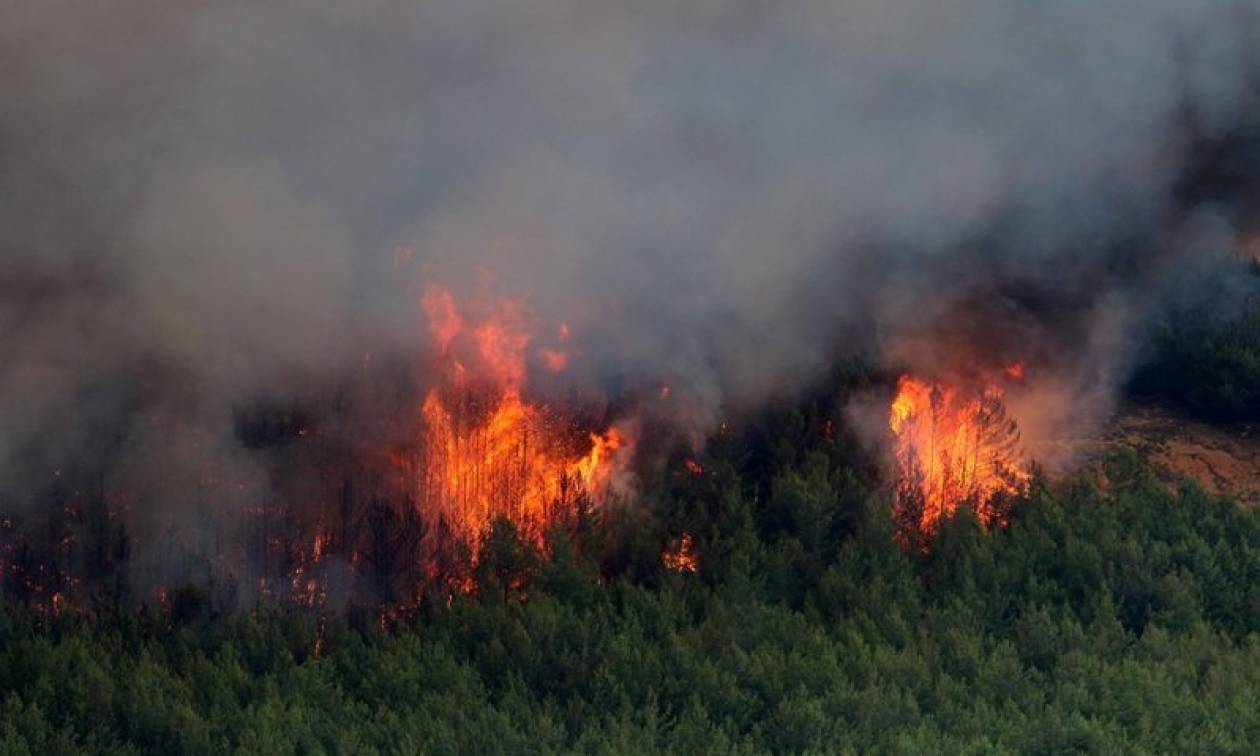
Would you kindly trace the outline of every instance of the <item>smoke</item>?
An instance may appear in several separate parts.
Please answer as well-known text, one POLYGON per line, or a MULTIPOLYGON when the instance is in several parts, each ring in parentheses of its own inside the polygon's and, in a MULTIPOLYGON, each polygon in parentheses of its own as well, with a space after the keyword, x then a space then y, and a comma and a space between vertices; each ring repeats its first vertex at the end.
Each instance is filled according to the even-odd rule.
POLYGON ((38 499, 54 472, 74 464, 143 489, 175 476, 151 504, 172 520, 193 507, 186 482, 204 474, 205 457, 182 447, 200 438, 226 476, 268 486, 235 437, 234 411, 257 397, 320 391, 372 355, 411 352, 424 342, 418 292, 433 282, 471 289, 488 269, 500 289, 530 301, 543 317, 571 322, 581 381, 666 382, 687 399, 697 426, 714 422, 724 408, 804 386, 845 349, 874 346, 890 360, 925 368, 934 358, 908 347, 945 331, 1053 352, 1064 393, 1095 392, 1103 404, 1121 378, 1135 327, 1181 261, 1206 254, 1179 231, 1203 204, 1221 220, 1214 247, 1254 243, 1255 186, 1237 178, 1260 163, 1254 146, 1229 147, 1256 128, 1257 6, 1250 0, 1018 3, 972 0, 935 7, 905 0, 777 4, 716 0, 686 4, 581 2, 339 3, 174 3, 139 0, 110 8, 54 0, 1 7, 0 146, 0 497, 11 506, 38 499), (960 313, 982 313, 981 322, 953 328, 960 313), (1211 168, 1243 156, 1230 178, 1211 168))

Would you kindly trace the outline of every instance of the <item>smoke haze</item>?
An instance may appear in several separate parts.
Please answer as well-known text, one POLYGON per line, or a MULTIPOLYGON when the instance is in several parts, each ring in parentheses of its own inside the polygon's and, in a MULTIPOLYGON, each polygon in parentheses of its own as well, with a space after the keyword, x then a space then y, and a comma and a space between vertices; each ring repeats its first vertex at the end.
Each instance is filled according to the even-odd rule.
MULTIPOLYGON (((368 355, 407 354, 426 343, 419 293, 434 281, 468 292, 491 270, 495 288, 528 301, 543 317, 572 323, 579 381, 667 382, 688 399, 700 428, 734 406, 805 386, 847 349, 874 349, 896 365, 930 370, 940 357, 919 344, 979 340, 1053 366, 1055 392, 1095 397, 1076 409, 1103 407, 1123 374, 1143 317, 1187 266, 1208 266, 1255 239, 1256 187, 1223 179, 1204 153, 1257 130, 1257 4, 1252 0, 1021 3, 969 0, 933 7, 908 0, 788 3, 453 2, 170 3, 137 1, 109 6, 10 0, 0 7, 0 199, 0 495, 10 507, 34 500, 61 468, 87 464, 105 485, 145 491, 152 533, 188 515, 207 459, 245 487, 269 485, 235 436, 234 412, 260 396, 290 397, 333 384, 368 355)), ((1258 148, 1245 142, 1222 159, 1260 161, 1258 148)), ((1079 419, 1049 412, 1048 427, 1079 419)))

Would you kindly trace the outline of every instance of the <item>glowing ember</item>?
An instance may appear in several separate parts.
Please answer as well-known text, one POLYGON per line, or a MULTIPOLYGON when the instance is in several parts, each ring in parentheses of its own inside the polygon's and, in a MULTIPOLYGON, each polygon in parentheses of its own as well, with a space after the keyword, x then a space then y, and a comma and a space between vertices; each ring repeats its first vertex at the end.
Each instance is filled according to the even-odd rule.
MULTIPOLYGON (((934 532, 942 517, 950 516, 963 504, 972 506, 985 522, 1001 521, 1000 501, 1023 490, 1030 477, 1019 448, 1019 434, 1015 422, 1007 416, 1003 403, 1004 389, 999 380, 982 379, 978 388, 966 388, 905 375, 900 378, 889 412, 889 425, 894 437, 894 454, 898 479, 897 506, 904 519, 924 533, 934 532)), ((1023 367, 1017 363, 1003 371, 1008 380, 1023 379, 1023 367)))
POLYGON ((694 540, 690 533, 684 533, 681 538, 662 554, 662 562, 667 569, 680 573, 684 572, 695 573, 698 569, 698 558, 694 548, 694 540))
MULTIPOLYGON (((575 510, 579 501, 603 498, 616 471, 627 461, 630 442, 615 426, 603 432, 580 431, 560 410, 526 399, 527 359, 530 354, 535 315, 521 302, 499 299, 480 322, 470 321, 447 290, 434 287, 424 294, 423 304, 440 360, 438 384, 428 391, 421 405, 422 442, 413 464, 421 515, 433 523, 439 522, 471 543, 498 517, 507 516, 526 534, 538 542, 546 523, 575 510)), ((558 372, 567 367, 567 353, 541 348, 533 353, 549 371, 558 372)), ((561 340, 569 338, 567 325, 558 329, 561 340)))

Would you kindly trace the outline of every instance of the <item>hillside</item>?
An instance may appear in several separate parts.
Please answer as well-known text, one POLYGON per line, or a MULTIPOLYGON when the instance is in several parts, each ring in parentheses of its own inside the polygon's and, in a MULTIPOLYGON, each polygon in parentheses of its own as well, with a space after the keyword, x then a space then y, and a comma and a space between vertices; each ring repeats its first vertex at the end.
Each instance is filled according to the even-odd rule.
POLYGON ((1172 484, 1185 479, 1192 480, 1209 492, 1233 498, 1245 506, 1260 505, 1260 423, 1243 423, 1227 426, 1199 421, 1167 406, 1145 404, 1126 406, 1097 441, 1100 449, 1111 450, 1121 447, 1132 448, 1150 462, 1160 478, 1172 484))

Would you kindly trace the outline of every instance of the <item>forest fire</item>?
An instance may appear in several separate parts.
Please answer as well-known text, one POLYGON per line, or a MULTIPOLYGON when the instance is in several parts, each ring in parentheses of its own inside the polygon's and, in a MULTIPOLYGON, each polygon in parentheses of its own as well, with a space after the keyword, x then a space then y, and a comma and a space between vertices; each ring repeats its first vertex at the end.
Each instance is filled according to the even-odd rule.
POLYGON ((1005 501, 1025 488, 1030 476, 1020 448, 1020 435, 1015 421, 1008 416, 1003 402, 1006 382, 1024 380, 1024 366, 1015 362, 997 376, 985 375, 970 383, 950 383, 928 380, 909 374, 900 377, 887 421, 894 438, 893 451, 896 479, 896 505, 900 521, 924 534, 934 532, 941 519, 954 513, 960 506, 971 505, 984 523, 1003 522, 1005 501))
POLYGON ((184 583, 221 569, 223 602, 245 601, 250 593, 317 613, 367 597, 388 608, 388 616, 404 615, 427 592, 451 594, 474 591, 479 546, 497 518, 506 518, 532 547, 542 549, 550 526, 573 527, 621 485, 634 453, 637 427, 634 421, 606 422, 603 406, 559 389, 572 362, 571 332, 566 323, 547 330, 524 301, 483 295, 461 303, 445 288, 431 286, 419 302, 429 338, 420 363, 397 398, 382 390, 381 371, 365 358, 363 393, 379 400, 346 427, 328 409, 262 405, 241 410, 234 432, 267 477, 250 481, 224 475, 192 454, 199 513, 239 513, 239 538, 205 539, 193 550, 170 539, 178 572, 146 575, 132 588, 121 575, 134 538, 123 519, 136 495, 134 489, 67 482, 60 469, 53 471, 50 493, 62 506, 48 510, 44 519, 0 513, 0 591, 51 615, 90 604, 90 593, 124 585, 140 601, 164 597, 184 583))
POLYGON ((427 391, 421 406, 421 439, 414 454, 400 461, 414 478, 417 505, 431 532, 447 530, 471 545, 499 517, 506 517, 537 544, 548 524, 574 512, 579 505, 604 498, 615 475, 628 458, 634 441, 618 426, 595 432, 579 426, 565 410, 527 399, 528 360, 534 356, 548 372, 561 372, 567 365, 568 326, 562 324, 556 331, 556 343, 531 350, 536 318, 524 303, 504 298, 491 303, 476 320, 470 321, 447 289, 430 286, 422 302, 436 350, 438 383, 427 391))
POLYGON ((699 568, 699 562, 695 547, 694 538, 690 533, 684 533, 680 538, 673 542, 662 554, 662 562, 667 569, 679 573, 696 573, 699 568))

